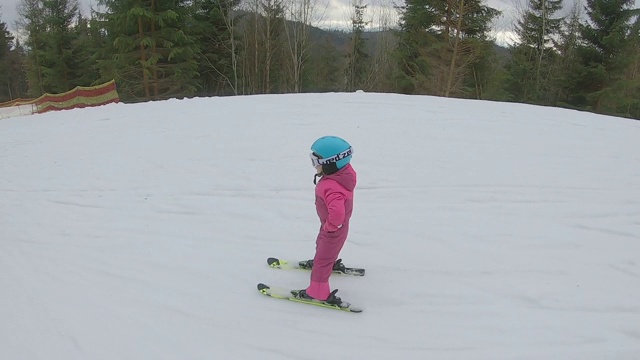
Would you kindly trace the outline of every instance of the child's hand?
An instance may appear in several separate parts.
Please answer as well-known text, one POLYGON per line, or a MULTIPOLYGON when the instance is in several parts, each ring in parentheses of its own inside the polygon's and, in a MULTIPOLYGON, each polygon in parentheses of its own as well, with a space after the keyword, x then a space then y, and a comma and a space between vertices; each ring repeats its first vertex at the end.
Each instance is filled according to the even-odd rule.
POLYGON ((342 224, 341 224, 337 226, 332 225, 329 221, 325 221, 324 225, 323 226, 323 230, 329 232, 334 232, 341 228, 342 226, 342 224))

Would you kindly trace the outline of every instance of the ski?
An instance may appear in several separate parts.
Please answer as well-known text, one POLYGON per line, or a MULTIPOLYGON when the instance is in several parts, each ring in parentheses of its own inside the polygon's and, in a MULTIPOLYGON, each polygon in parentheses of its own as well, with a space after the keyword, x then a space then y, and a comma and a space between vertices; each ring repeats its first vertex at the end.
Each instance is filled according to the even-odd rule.
POLYGON ((279 291, 263 283, 259 283, 257 286, 258 291, 263 295, 278 299, 289 300, 295 302, 306 304, 337 310, 355 313, 359 313, 363 310, 354 306, 347 302, 343 302, 339 305, 333 304, 329 304, 321 301, 315 300, 309 300, 301 299, 294 297, 290 291, 288 294, 283 291, 279 291))
MULTIPOLYGON (((272 257, 267 259, 267 264, 271 267, 277 269, 290 269, 311 270, 312 266, 312 260, 298 261, 289 261, 272 257)), ((346 267, 342 264, 342 260, 338 259, 335 264, 333 269, 333 273, 338 274, 348 275, 355 276, 365 276, 365 269, 359 268, 346 267)))

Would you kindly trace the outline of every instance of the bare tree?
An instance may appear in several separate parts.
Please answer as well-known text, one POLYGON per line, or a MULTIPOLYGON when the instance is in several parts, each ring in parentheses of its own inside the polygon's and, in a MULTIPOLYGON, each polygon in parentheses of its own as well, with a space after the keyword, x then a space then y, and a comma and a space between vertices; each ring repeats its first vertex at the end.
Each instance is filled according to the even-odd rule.
POLYGON ((262 21, 260 11, 260 0, 249 0, 244 5, 244 11, 252 15, 246 17, 238 31, 244 45, 239 58, 241 62, 242 80, 242 94, 254 94, 259 93, 262 88, 260 78, 261 69, 260 65, 261 61, 260 57, 263 51, 260 39, 262 21))
POLYGON ((245 78, 249 93, 272 93, 274 83, 279 85, 279 74, 282 61, 282 44, 284 28, 284 9, 282 0, 251 0, 247 5, 247 12, 252 15, 248 20, 244 22, 241 32, 246 48, 243 54, 245 78))
MULTIPOLYGON (((287 10, 287 18, 285 22, 285 32, 287 39, 286 43, 288 52, 289 60, 288 64, 289 70, 288 74, 291 90, 297 93, 302 91, 302 77, 304 66, 308 59, 313 45, 310 41, 309 35, 311 27, 314 22, 322 21, 324 17, 324 11, 319 17, 317 12, 319 3, 317 0, 289 0, 286 6, 287 10)), ((324 3, 324 9, 326 10, 328 3, 324 3)))
POLYGON ((264 64, 263 68, 264 72, 263 93, 271 93, 274 83, 274 77, 272 73, 276 68, 275 64, 281 61, 279 57, 282 43, 282 35, 284 31, 284 9, 283 0, 263 0, 261 7, 263 12, 264 24, 262 38, 264 45, 264 64))
POLYGON ((225 23, 230 36, 229 47, 230 45, 231 64, 233 76, 233 84, 230 80, 228 81, 235 95, 239 94, 238 93, 238 65, 237 46, 235 32, 235 25, 236 13, 232 5, 233 3, 230 1, 225 1, 223 6, 226 6, 226 9, 222 9, 223 5, 221 2, 220 4, 222 12, 228 14, 225 18, 225 23))
POLYGON ((452 54, 450 63, 449 74, 447 81, 447 85, 445 91, 445 97, 449 97, 452 87, 455 70, 456 61, 458 54, 459 49, 461 32, 462 22, 463 17, 465 13, 464 8, 465 7, 464 0, 459 0, 458 18, 455 27, 455 37, 454 37, 452 54))
POLYGON ((370 47, 370 70, 366 82, 368 91, 374 90, 383 91, 389 91, 393 90, 391 84, 389 83, 392 76, 394 62, 392 58, 392 54, 397 45, 397 41, 396 37, 392 31, 393 27, 398 23, 397 14, 392 4, 389 4, 382 1, 375 1, 370 8, 371 18, 369 22, 371 25, 370 31, 375 40, 370 47))

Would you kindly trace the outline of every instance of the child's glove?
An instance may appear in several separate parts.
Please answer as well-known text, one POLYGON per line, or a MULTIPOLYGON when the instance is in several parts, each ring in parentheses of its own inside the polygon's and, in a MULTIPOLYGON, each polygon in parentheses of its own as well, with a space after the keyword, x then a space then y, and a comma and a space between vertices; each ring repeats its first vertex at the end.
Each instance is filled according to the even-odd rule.
POLYGON ((332 225, 329 221, 325 221, 324 225, 323 226, 323 230, 329 232, 334 232, 341 228, 342 226, 342 224, 341 224, 337 226, 332 225))

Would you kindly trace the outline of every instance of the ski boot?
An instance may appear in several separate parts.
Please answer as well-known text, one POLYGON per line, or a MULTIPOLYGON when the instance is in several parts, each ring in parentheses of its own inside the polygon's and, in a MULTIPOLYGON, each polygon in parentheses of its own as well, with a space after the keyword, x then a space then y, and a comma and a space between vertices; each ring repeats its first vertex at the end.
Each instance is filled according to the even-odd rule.
POLYGON ((292 290, 291 293, 294 298, 307 301, 321 302, 329 305, 341 307, 348 307, 348 304, 343 303, 340 297, 336 296, 338 289, 333 290, 330 294, 326 300, 322 300, 316 299, 307 294, 305 289, 300 290, 292 290))
MULTIPOLYGON (((342 258, 335 261, 335 262, 332 270, 336 272, 345 273, 345 266, 342 262, 342 258)), ((299 262, 299 267, 302 269, 309 269, 309 270, 313 268, 313 260, 305 260, 299 262)))

